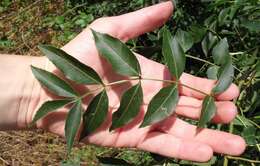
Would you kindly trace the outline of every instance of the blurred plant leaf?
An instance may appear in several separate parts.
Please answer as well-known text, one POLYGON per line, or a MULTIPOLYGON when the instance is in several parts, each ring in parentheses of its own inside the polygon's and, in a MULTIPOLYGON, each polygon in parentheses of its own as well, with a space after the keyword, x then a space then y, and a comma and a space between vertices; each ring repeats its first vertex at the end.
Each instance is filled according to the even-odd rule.
POLYGON ((230 8, 225 8, 221 10, 218 16, 218 20, 219 26, 220 26, 224 25, 227 20, 229 17, 230 8))
POLYGON ((222 65, 226 62, 229 57, 229 48, 228 43, 226 38, 225 38, 221 40, 215 45, 215 46, 212 51, 212 53, 214 61, 215 64, 222 65))
POLYGON ((133 166, 133 165, 125 161, 126 160, 110 157, 97 157, 99 162, 99 165, 102 166, 133 166))
POLYGON ((206 55, 204 56, 208 56, 208 53, 211 48, 215 45, 217 41, 217 37, 210 32, 209 31, 202 41, 202 44, 201 42, 203 53, 206 55))
POLYGON ((109 103, 107 94, 105 90, 104 90, 98 94, 98 95, 94 97, 88 106, 86 111, 84 112, 83 117, 83 128, 81 134, 80 139, 82 139, 92 133, 99 127, 100 127, 105 120, 107 116, 109 103))
POLYGON ((212 66, 208 68, 206 74, 207 74, 207 78, 215 80, 219 79, 218 78, 218 73, 219 67, 217 66, 212 66))
POLYGON ((193 44, 193 39, 190 33, 182 30, 180 29, 178 29, 175 35, 175 37, 183 49, 184 52, 188 51, 191 48, 193 44))
POLYGON ((143 122, 140 127, 144 127, 158 122, 163 120, 174 113, 179 99, 178 88, 178 86, 174 84, 175 85, 170 85, 161 89, 152 99, 149 104, 148 107, 147 111, 144 118, 143 122))
POLYGON ((211 120, 214 116, 216 112, 216 107, 215 103, 214 98, 210 96, 206 96, 203 101, 201 113, 200 118, 198 123, 198 127, 200 128, 204 128, 208 122, 212 121, 211 120))
POLYGON ((190 28, 189 34, 190 33, 192 35, 194 43, 197 43, 201 41, 205 35, 206 31, 207 32, 205 28, 199 25, 192 25, 190 28))
POLYGON ((93 33, 96 45, 96 46, 100 54, 109 61, 113 68, 116 72, 122 75, 129 76, 138 76, 141 74, 140 67, 139 63, 136 57, 128 47, 123 43, 120 40, 108 35, 109 34, 103 34, 92 30, 92 35, 93 33))
POLYGON ((245 139, 247 144, 249 145, 253 145, 257 144, 256 135, 256 131, 257 131, 255 127, 253 126, 247 126, 249 127, 245 127, 243 130, 242 135, 244 139, 245 139))
POLYGON ((70 154, 77 132, 80 126, 81 121, 81 117, 82 111, 81 101, 77 101, 72 107, 69 111, 69 113, 68 113, 65 125, 65 135, 67 144, 67 148, 68 154, 70 154))
POLYGON ((112 125, 110 128, 110 130, 115 130, 113 129, 119 128, 131 122, 138 114, 140 110, 140 107, 143 101, 143 94, 142 89, 140 81, 138 84, 132 87, 125 92, 121 98, 120 105, 119 109, 112 115, 112 125))
POLYGON ((93 69, 88 66, 87 66, 68 54, 62 50, 48 45, 40 45, 39 48, 48 58, 52 63, 64 73, 66 77, 78 83, 83 84, 102 84, 102 81, 98 75, 93 69))
POLYGON ((69 103, 73 101, 72 100, 66 99, 62 100, 56 100, 48 101, 41 105, 41 106, 36 113, 31 124, 37 123, 35 122, 37 121, 45 116, 49 113, 63 107, 69 103))
POLYGON ((49 72, 36 67, 31 66, 31 69, 34 75, 39 82, 49 90, 53 93, 59 96, 68 97, 77 97, 77 93, 72 89, 70 85, 66 83, 66 82, 55 75, 49 72))
POLYGON ((213 88, 212 92, 216 94, 222 93, 223 92, 228 89, 228 88, 232 83, 234 76, 234 66, 233 68, 231 57, 229 57, 226 62, 219 70, 218 74, 218 78, 217 85, 213 88))
POLYGON ((166 64, 168 67, 171 73, 175 78, 178 81, 185 68, 186 58, 184 52, 182 48, 176 39, 177 38, 173 38, 169 30, 165 27, 164 30, 163 37, 163 41, 162 52, 166 62, 166 64))

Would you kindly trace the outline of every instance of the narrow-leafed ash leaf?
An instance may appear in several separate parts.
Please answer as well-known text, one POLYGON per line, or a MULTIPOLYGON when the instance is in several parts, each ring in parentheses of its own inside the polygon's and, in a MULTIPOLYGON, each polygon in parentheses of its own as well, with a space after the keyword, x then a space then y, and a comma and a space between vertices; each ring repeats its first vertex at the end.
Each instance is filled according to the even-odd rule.
POLYGON ((54 65, 64 73, 66 77, 80 84, 102 84, 102 81, 98 74, 93 69, 86 65, 82 63, 62 50, 48 45, 40 45, 39 48, 54 65))
POLYGON ((175 78, 178 81, 185 68, 186 58, 184 52, 182 48, 176 39, 172 37, 170 32, 168 29, 164 28, 163 37, 163 42, 162 51, 166 64, 169 69, 171 73, 175 78))
POLYGON ((59 96, 65 97, 69 97, 74 98, 78 96, 77 92, 74 91, 70 85, 60 78, 52 73, 36 67, 31 66, 32 71, 35 77, 44 87, 48 88, 48 90, 55 94, 59 96))
POLYGON ((95 40, 96 46, 101 56, 102 56, 112 65, 113 69, 114 70, 118 73, 122 75, 129 76, 140 76, 141 72, 139 63, 136 57, 128 47, 122 42, 120 40, 113 37, 107 34, 103 34, 92 30, 92 34, 93 34, 95 40))
POLYGON ((119 128, 130 123, 138 114, 140 111, 140 107, 143 101, 143 93, 141 85, 141 82, 138 83, 138 84, 132 87, 125 92, 124 93, 122 97, 121 96, 120 106, 116 112, 114 114, 113 112, 112 121, 112 125, 110 128, 110 130, 115 130, 113 129, 119 128))
POLYGON ((198 123, 198 127, 200 128, 204 128, 208 122, 210 122, 214 116, 216 112, 216 108, 215 101, 213 97, 208 95, 208 96, 205 97, 202 104, 202 108, 200 118, 198 123))
POLYGON ((65 135, 67 143, 67 149, 68 153, 70 153, 74 142, 75 138, 80 126, 81 120, 82 110, 82 106, 81 101, 77 101, 72 107, 69 111, 69 112, 66 119, 65 128, 65 135))
POLYGON ((82 139, 95 131, 96 131, 96 129, 100 127, 105 120, 107 116, 109 104, 108 98, 107 94, 105 90, 104 90, 98 94, 98 95, 94 97, 88 106, 86 111, 84 112, 83 117, 83 128, 81 134, 80 139, 82 139))
POLYGON ((153 97, 148 106, 148 108, 144 118, 143 122, 140 127, 144 127, 161 121, 165 119, 169 116, 173 114, 177 105, 179 98, 178 89, 178 85, 174 84, 163 88, 153 97))
POLYGON ((73 102, 72 101, 71 99, 65 99, 63 100, 56 100, 48 101, 41 105, 41 106, 36 113, 31 124, 33 124, 37 122, 37 121, 45 116, 49 113, 54 111, 65 106, 66 105, 73 102))

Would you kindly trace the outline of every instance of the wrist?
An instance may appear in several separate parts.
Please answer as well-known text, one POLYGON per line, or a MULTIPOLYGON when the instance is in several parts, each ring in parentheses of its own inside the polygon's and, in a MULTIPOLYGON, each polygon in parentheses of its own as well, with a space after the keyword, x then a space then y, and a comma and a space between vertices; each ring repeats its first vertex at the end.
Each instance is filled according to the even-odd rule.
POLYGON ((0 82, 1 95, 0 96, 0 130, 6 130, 25 129, 29 121, 32 111, 37 107, 37 103, 39 103, 40 99, 40 95, 41 87, 34 78, 31 72, 30 65, 38 66, 43 68, 46 63, 46 58, 44 57, 14 56, 16 55, 6 55, 1 57, 1 68, 0 72, 2 79, 0 82))

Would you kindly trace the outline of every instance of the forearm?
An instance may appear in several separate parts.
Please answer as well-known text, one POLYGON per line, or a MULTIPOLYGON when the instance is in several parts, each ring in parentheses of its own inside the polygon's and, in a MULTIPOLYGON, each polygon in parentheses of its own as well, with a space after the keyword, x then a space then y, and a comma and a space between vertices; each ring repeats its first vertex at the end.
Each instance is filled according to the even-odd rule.
POLYGON ((46 58, 44 57, 14 56, 16 55, 0 55, 0 75, 1 76, 0 85, 0 130, 22 129, 26 127, 27 122, 30 117, 28 117, 27 113, 29 109, 35 109, 39 100, 40 96, 41 87, 37 81, 34 78, 29 65, 39 66, 37 67, 46 68, 46 58))

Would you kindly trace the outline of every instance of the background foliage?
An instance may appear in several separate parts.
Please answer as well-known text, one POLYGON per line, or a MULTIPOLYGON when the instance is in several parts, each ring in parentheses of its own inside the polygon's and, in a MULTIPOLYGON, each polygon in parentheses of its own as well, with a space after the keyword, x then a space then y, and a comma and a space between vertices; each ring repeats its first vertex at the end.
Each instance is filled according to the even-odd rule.
MULTIPOLYGON (((236 84, 240 87, 241 93, 238 99, 235 101, 238 107, 239 114, 232 124, 228 125, 213 125, 210 127, 242 135, 246 140, 248 144, 247 150, 241 157, 252 160, 259 161, 260 151, 260 147, 259 143, 260 137, 259 131, 260 114, 259 110, 260 104, 260 62, 259 58, 260 36, 260 0, 191 0, 185 1, 175 0, 176 8, 174 14, 167 24, 173 34, 180 30, 186 31, 191 37, 194 44, 192 48, 187 53, 193 56, 212 62, 210 47, 210 43, 214 43, 214 38, 227 38, 234 65, 237 68, 234 79, 236 84)), ((123 1, 111 0, 68 0, 64 1, 44 0, 29 1, 21 0, 14 1, 8 0, 2 0, 0 3, 0 53, 28 54, 36 56, 41 55, 36 47, 40 43, 52 44, 57 46, 61 46, 70 40, 92 21, 96 18, 103 16, 117 15, 138 9, 149 5, 159 3, 155 0, 127 0, 123 1)), ((79 149, 75 148, 73 157, 66 162, 81 163, 87 162, 93 165, 97 165, 97 160, 96 155, 104 157, 115 157, 126 161, 134 165, 247 165, 254 165, 253 161, 249 162, 227 156, 216 155, 208 164, 200 164, 161 157, 153 154, 125 149, 107 149, 89 146, 79 149)), ((143 54, 144 56, 163 63, 160 51, 162 40, 160 31, 156 31, 143 35, 137 39, 129 41, 128 44, 133 50, 143 54)), ((187 62, 186 72, 199 76, 207 76, 207 68, 211 65, 190 58, 187 62)), ((0 157, 8 160, 8 157, 1 154, 0 157)), ((41 161, 47 164, 52 164, 47 161, 41 161)), ((61 157, 54 162, 61 161, 61 157)), ((47 141, 46 146, 50 146, 47 141)), ((0 134, 1 137, 6 134, 0 134)))

